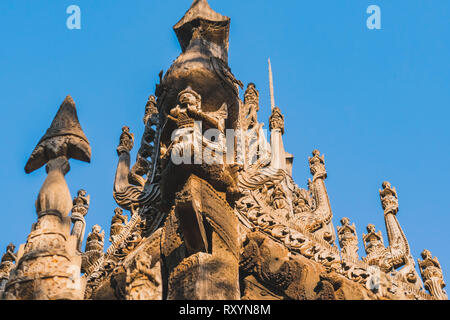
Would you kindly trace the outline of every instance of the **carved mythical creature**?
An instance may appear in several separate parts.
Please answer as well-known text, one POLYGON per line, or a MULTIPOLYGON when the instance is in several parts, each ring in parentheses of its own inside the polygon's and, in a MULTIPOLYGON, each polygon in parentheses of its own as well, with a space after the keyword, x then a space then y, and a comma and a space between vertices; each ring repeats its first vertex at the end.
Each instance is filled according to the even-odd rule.
POLYGON ((152 265, 152 256, 143 251, 137 254, 133 263, 127 268, 126 279, 126 298, 129 300, 157 300, 161 298, 158 290, 156 290, 161 284, 161 272, 159 268, 152 265))
POLYGON ((271 195, 270 198, 272 205, 275 209, 285 209, 288 205, 286 199, 286 194, 281 184, 275 184, 271 195))
POLYGON ((293 194, 293 202, 294 214, 300 214, 304 212, 310 212, 314 210, 314 201, 310 192, 304 189, 300 189, 296 184, 293 194))

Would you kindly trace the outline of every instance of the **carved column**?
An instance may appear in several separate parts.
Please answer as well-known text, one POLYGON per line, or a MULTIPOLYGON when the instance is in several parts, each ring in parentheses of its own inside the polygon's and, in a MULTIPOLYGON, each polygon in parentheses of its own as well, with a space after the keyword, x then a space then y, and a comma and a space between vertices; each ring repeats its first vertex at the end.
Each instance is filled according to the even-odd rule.
POLYGON ((25 168, 26 173, 30 173, 46 164, 47 177, 40 190, 36 204, 36 211, 39 219, 33 226, 26 243, 19 248, 17 266, 6 286, 5 295, 6 299, 46 300, 65 299, 83 299, 84 290, 80 278, 81 256, 77 253, 78 236, 70 236, 71 220, 69 213, 72 208, 72 199, 64 177, 70 169, 68 159, 72 158, 89 162, 91 153, 89 144, 79 124, 74 103, 69 95, 61 106, 51 125, 31 155, 25 168))

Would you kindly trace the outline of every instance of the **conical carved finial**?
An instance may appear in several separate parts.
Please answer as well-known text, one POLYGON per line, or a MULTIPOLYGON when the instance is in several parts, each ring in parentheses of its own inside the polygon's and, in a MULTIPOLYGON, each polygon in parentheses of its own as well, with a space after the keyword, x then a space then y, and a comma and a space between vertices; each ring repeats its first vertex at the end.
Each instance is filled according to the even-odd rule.
POLYGON ((91 154, 91 149, 88 141, 83 131, 79 122, 74 101, 70 96, 67 96, 58 111, 49 128, 43 137, 42 137, 32 153, 25 167, 26 173, 30 173, 38 169, 53 159, 63 156, 63 157, 76 159, 81 161, 90 162, 91 154))
POLYGON ((230 22, 230 18, 213 11, 206 0, 194 0, 190 8, 179 22, 173 27, 184 53, 192 38, 203 37, 217 44, 228 48, 228 42, 230 22))

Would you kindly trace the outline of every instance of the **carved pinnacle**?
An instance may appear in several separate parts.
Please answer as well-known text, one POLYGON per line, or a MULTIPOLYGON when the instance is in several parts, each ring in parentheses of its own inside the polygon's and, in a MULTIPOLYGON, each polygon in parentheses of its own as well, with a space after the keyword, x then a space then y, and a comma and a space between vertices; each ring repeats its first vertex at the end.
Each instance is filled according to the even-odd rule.
POLYGON ((68 159, 73 158, 81 161, 90 162, 91 154, 91 149, 88 141, 82 129, 78 119, 75 104, 71 97, 67 96, 58 111, 50 127, 45 134, 40 140, 31 155, 25 167, 26 173, 30 173, 38 169, 52 160, 62 157, 68 159))

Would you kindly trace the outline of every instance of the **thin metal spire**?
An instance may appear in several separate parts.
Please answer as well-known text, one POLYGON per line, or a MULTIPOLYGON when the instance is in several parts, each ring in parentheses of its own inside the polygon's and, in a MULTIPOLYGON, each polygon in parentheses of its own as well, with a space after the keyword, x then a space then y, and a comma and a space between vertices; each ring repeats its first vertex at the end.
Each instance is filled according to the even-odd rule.
POLYGON ((271 63, 270 58, 268 59, 269 69, 269 80, 270 88, 271 106, 271 110, 273 110, 275 106, 274 90, 273 81, 273 77, 271 63))

